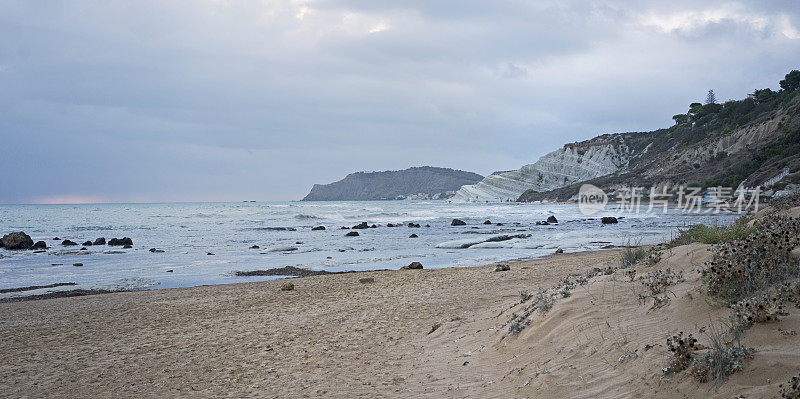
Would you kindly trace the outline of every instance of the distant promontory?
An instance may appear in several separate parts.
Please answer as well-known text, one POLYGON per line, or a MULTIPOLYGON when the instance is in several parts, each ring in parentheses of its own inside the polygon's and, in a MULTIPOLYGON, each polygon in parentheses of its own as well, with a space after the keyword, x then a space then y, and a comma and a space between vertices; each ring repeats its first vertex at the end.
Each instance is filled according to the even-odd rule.
POLYGON ((303 201, 357 201, 380 200, 413 199, 441 199, 450 198, 461 186, 478 183, 484 177, 475 173, 452 169, 426 166, 396 171, 370 172, 361 172, 351 173, 341 180, 330 184, 315 184, 308 195, 304 196, 303 201))

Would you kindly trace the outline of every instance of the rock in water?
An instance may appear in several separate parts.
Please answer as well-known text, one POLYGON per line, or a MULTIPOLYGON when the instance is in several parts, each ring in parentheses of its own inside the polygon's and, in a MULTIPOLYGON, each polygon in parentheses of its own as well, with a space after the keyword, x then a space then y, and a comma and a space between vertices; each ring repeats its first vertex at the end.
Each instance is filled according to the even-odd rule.
POLYGON ((459 219, 453 219, 451 223, 451 226, 462 226, 467 224, 463 221, 459 219))
POLYGON ((345 234, 346 237, 354 237, 359 236, 359 233, 354 231, 352 231, 345 234))
POLYGON ((327 229, 323 226, 316 226, 312 228, 312 231, 316 231, 325 230, 327 229))
POLYGON ((108 245, 113 246, 132 246, 133 242, 131 238, 125 237, 121 239, 113 238, 108 241, 108 245))
POLYGON ((106 239, 103 237, 99 237, 101 238, 97 238, 93 243, 93 245, 106 245, 106 239))
POLYGON ((408 237, 411 238, 418 238, 418 235, 416 234, 412 234, 408 237))
POLYGON ((283 282, 281 285, 280 290, 283 291, 289 291, 294 290, 295 287, 293 283, 289 282, 283 282))
POLYGON ((403 270, 423 269, 423 265, 419 262, 417 262, 415 261, 408 265, 401 268, 403 270))
POLYGON ((46 249, 47 247, 46 242, 44 241, 39 241, 35 243, 32 248, 35 249, 46 249))
POLYGON ((62 242, 63 247, 64 246, 75 246, 79 245, 75 242, 68 239, 64 240, 62 242))
POLYGON ((86 240, 88 241, 86 241, 81 245, 86 246, 92 246, 94 242, 86 240))
POLYGON ((616 217, 602 217, 601 222, 603 224, 613 224, 618 223, 618 221, 616 217))
POLYGON ((557 254, 562 254, 564 252, 563 249, 559 248, 554 252, 557 254))
POLYGON ((29 249, 33 247, 34 243, 30 236, 23 232, 13 232, 8 234, 4 235, 0 241, 2 241, 2 246, 9 250, 29 249))
POLYGON ((420 228, 420 225, 412 222, 410 223, 408 223, 408 227, 411 228, 420 228))
POLYGON ((370 227, 367 223, 368 222, 361 222, 361 223, 352 227, 354 229, 366 229, 370 227))
POLYGON ((493 223, 489 220, 487 220, 482 223, 485 225, 489 225, 493 223))
POLYGON ((496 265, 496 266, 494 270, 496 272, 504 271, 508 271, 510 270, 510 266, 507 264, 503 263, 496 265))
POLYGON ((546 221, 549 223, 553 223, 557 224, 558 222, 557 218, 554 216, 552 215, 548 217, 546 221))

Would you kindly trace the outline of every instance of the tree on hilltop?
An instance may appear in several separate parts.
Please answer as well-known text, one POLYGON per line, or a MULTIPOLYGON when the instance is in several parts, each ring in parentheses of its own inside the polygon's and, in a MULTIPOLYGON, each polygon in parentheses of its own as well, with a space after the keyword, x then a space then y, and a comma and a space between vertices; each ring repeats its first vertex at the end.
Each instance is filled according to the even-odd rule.
POLYGON ((800 71, 796 70, 792 70, 792 71, 785 75, 785 79, 779 82, 781 88, 787 92, 791 92, 800 87, 800 71))
POLYGON ((706 105, 711 104, 716 104, 717 102, 715 94, 713 90, 709 90, 706 99, 706 105))

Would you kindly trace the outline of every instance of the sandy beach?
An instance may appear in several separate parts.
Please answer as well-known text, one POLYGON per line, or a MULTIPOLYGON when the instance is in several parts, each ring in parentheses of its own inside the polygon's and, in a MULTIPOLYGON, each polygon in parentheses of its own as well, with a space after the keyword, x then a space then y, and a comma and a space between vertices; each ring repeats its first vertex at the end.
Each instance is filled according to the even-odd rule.
POLYGON ((492 267, 364 272, 292 279, 294 291, 280 291, 281 281, 119 293, 1 304, 0 351, 5 359, 0 367, 0 391, 7 397, 587 397, 733 397, 743 393, 755 398, 776 393, 778 384, 797 372, 800 349, 795 343, 800 319, 795 313, 776 323, 752 327, 745 339, 760 347, 744 372, 738 373, 719 388, 698 382, 685 375, 665 376, 661 369, 670 359, 664 340, 679 331, 696 331, 727 313, 698 289, 698 277, 692 269, 709 257, 708 245, 694 244, 673 249, 655 267, 684 271, 686 281, 672 287, 674 299, 657 309, 636 294, 638 282, 632 282, 621 272, 593 277, 566 298, 558 297, 549 313, 533 316, 533 323, 518 335, 510 336, 507 328, 513 314, 521 310, 520 291, 535 292, 558 285, 563 277, 585 275, 587 270, 619 264, 620 250, 561 254, 512 264, 510 271, 496 273, 492 267), (373 277, 372 284, 358 281, 373 277))

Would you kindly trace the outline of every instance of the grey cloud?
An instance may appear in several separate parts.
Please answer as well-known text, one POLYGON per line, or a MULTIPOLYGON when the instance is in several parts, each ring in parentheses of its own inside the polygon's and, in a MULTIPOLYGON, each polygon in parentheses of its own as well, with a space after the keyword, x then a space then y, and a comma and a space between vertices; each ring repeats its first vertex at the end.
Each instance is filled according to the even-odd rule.
POLYGON ((64 197, 86 197, 113 201, 298 199, 315 183, 329 182, 355 170, 398 169, 425 163, 482 172, 515 168, 567 143, 607 132, 649 130, 670 125, 672 116, 713 88, 720 98, 739 98, 755 88, 775 87, 784 74, 797 66, 800 40, 786 37, 783 24, 800 27, 794 2, 664 2, 483 2, 392 1, 224 2, 188 1, 170 2, 95 3, 69 0, 45 5, 24 1, 4 1, 0 9, 0 44, 0 167, 5 177, 0 202, 23 202, 64 197), (723 16, 677 29, 654 25, 677 15, 721 10, 723 16))

